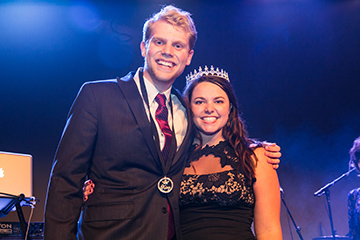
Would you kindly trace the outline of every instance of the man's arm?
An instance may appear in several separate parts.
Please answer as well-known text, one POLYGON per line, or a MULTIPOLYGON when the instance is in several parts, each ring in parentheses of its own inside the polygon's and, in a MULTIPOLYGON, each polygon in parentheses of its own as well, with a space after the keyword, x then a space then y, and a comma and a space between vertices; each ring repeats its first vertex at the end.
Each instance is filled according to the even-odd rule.
POLYGON ((45 211, 45 231, 44 233, 45 239, 76 239, 77 229, 77 224, 81 210, 82 204, 82 188, 88 169, 97 131, 97 126, 96 113, 91 92, 90 87, 85 85, 80 92, 75 101, 70 111, 69 116, 56 153, 53 165, 48 188, 45 211))

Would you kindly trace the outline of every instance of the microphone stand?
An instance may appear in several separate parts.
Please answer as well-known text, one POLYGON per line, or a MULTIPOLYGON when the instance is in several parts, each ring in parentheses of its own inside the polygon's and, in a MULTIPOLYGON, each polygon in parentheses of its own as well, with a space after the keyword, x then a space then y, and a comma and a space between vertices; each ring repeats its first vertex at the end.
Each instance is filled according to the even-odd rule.
POLYGON ((336 240, 336 232, 334 228, 332 215, 331 211, 330 198, 330 193, 329 188, 335 184, 335 183, 348 176, 351 172, 355 170, 355 168, 352 168, 347 172, 343 174, 342 175, 326 185, 314 193, 314 196, 318 196, 319 197, 325 194, 328 208, 332 235, 333 239, 336 240))
POLYGON ((300 240, 304 240, 302 236, 300 230, 301 232, 301 228, 296 224, 294 219, 291 214, 289 209, 286 204, 284 197, 284 192, 282 188, 280 186, 281 198, 281 199, 284 205, 291 220, 293 224, 300 239, 300 240))

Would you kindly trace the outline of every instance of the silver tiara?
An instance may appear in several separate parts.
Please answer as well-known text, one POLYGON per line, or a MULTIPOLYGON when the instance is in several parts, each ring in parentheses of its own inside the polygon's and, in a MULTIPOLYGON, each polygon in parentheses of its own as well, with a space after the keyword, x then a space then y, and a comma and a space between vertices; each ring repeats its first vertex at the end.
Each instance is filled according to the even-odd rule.
POLYGON ((193 81, 201 77, 202 76, 206 76, 210 75, 219 77, 223 78, 229 82, 230 82, 228 75, 228 73, 222 69, 221 68, 221 72, 217 67, 215 71, 214 68, 211 64, 210 71, 206 65, 205 66, 203 71, 200 65, 198 72, 197 71, 195 68, 194 73, 190 72, 186 77, 186 83, 188 84, 193 81))

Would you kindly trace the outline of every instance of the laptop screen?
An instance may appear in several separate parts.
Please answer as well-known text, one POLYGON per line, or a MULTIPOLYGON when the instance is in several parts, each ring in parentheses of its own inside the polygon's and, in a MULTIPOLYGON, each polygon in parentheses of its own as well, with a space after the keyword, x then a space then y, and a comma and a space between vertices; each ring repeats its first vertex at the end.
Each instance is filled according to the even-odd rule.
POLYGON ((0 152, 0 217, 3 217, 7 215, 9 211, 15 211, 15 204, 21 199, 20 203, 19 201, 20 206, 24 205, 26 202, 24 197, 32 197, 32 156, 27 154, 23 154, 4 152, 0 152), (21 198, 12 196, 20 196, 21 194, 21 198))
POLYGON ((12 195, 18 196, 23 193, 27 197, 31 197, 33 193, 32 190, 32 156, 27 154, 23 154, 4 152, 0 152, 0 193, 10 194, 12 195))

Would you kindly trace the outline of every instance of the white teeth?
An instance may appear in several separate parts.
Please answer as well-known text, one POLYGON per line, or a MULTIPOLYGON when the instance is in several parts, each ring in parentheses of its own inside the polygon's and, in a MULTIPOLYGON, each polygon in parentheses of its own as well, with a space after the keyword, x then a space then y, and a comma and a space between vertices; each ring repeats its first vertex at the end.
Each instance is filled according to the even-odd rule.
POLYGON ((159 59, 158 64, 159 64, 169 67, 173 67, 173 64, 172 63, 160 60, 159 59))
POLYGON ((207 122, 211 122, 216 120, 216 117, 206 117, 202 118, 202 119, 207 122))

